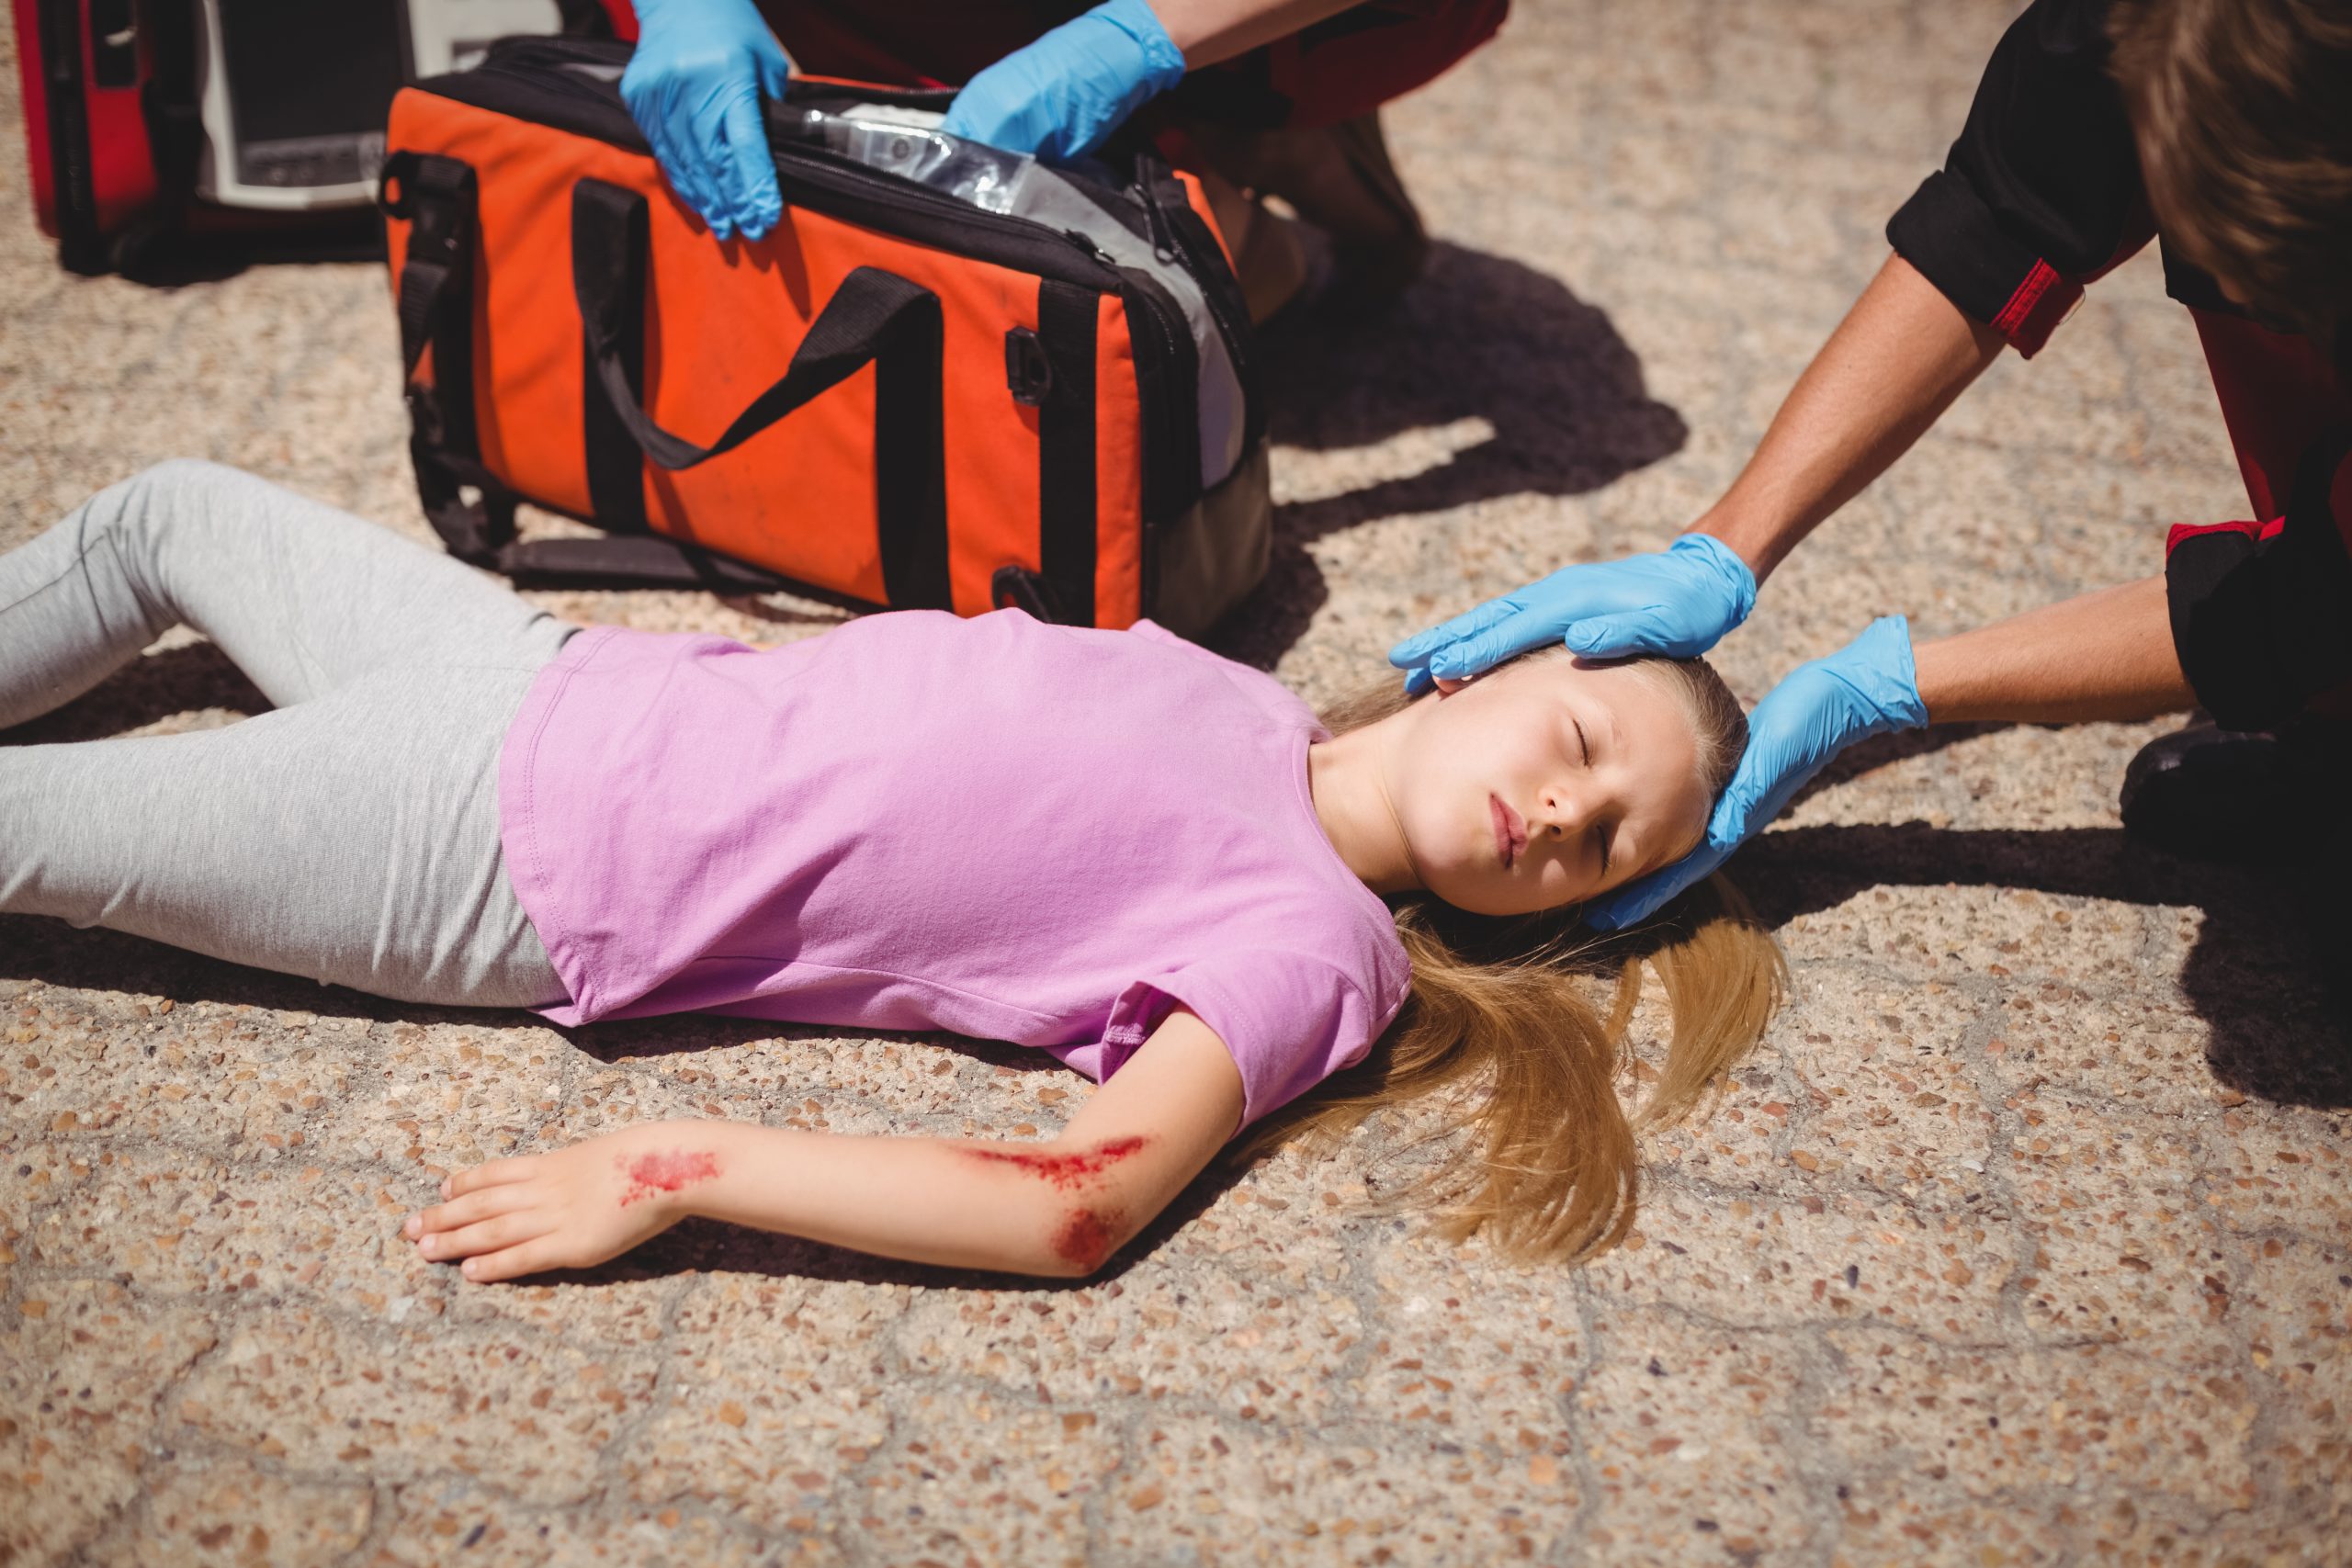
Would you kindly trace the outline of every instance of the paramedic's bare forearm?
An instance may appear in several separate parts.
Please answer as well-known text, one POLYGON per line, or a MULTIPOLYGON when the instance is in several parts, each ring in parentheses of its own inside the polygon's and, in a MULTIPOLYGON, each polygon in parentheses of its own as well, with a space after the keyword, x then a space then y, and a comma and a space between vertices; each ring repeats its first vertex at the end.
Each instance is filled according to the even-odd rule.
POLYGON ((1329 17, 1351 8, 1358 0, 1150 0, 1152 10, 1193 69, 1214 64, 1292 34, 1329 17))
POLYGON ((2154 577, 2085 595, 1914 649, 1918 689, 1932 723, 1980 720, 2034 722, 2140 719, 2194 707, 2196 700, 2175 654, 2163 578, 2154 577))
POLYGON ((1791 391, 1746 468, 1726 493, 1691 528, 1713 535, 1743 557, 1760 583, 1811 530, 1869 484, 1908 448, 1999 354, 2004 339, 1965 315, 1901 256, 1892 254, 1791 391))

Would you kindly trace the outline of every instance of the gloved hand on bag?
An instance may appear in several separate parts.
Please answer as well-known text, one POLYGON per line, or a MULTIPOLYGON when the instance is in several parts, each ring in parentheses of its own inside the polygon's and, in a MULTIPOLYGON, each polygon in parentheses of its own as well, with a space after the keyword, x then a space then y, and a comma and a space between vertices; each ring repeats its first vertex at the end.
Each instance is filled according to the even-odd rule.
POLYGON ((1408 671, 1408 691, 1418 694, 1437 679, 1467 679, 1520 653, 1559 640, 1577 654, 1598 659, 1651 653, 1683 659, 1702 653, 1743 622, 1754 605, 1757 585, 1752 572, 1737 554, 1709 534, 1683 534, 1664 552, 1567 567, 1507 595, 1502 595, 1397 645, 1387 655, 1392 664, 1408 671))
POLYGON ((761 238, 781 220, 782 203, 762 111, 762 97, 782 98, 790 74, 790 62, 751 0, 635 0, 640 41, 620 81, 621 95, 673 187, 723 241, 739 231, 747 239, 761 238))
POLYGON ((1052 162, 1068 162, 1091 152, 1148 99, 1175 85, 1186 74, 1185 60, 1146 0, 1108 0, 979 72, 953 101, 942 129, 945 133, 1052 162))
POLYGON ((1847 648, 1798 667, 1765 697, 1749 715, 1749 740, 1742 760, 1718 802, 1702 843, 1681 861, 1612 892, 1586 908, 1584 921, 1598 931, 1618 930, 1637 922, 1713 870, 1743 842, 1776 817, 1804 784, 1844 748, 1868 736, 1925 727, 1929 717, 1918 690, 1906 620, 1900 615, 1877 619, 1847 648))

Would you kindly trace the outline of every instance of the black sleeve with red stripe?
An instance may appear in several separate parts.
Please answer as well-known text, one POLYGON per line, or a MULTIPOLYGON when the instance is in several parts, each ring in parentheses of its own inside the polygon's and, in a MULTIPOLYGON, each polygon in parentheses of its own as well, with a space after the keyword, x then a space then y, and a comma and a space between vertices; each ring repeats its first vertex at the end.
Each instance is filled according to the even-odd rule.
POLYGON ((2175 527, 2167 542, 2165 583, 2176 652, 2199 703, 2223 728, 2268 730, 2314 705, 2335 710, 2352 678, 2352 558, 2346 543, 2352 521, 2352 431, 2340 431, 2312 443, 2301 458, 2284 517, 2271 521, 2175 527))
POLYGON ((1930 175, 1888 222, 1887 236, 1894 248, 1970 317, 1994 326, 2026 355, 2037 351, 2090 280, 2143 246, 2153 234, 2133 140, 2120 92, 2108 69, 2110 48, 2104 28, 2109 0, 2035 0, 2002 37, 1987 65, 1963 129, 1941 171, 1930 175))

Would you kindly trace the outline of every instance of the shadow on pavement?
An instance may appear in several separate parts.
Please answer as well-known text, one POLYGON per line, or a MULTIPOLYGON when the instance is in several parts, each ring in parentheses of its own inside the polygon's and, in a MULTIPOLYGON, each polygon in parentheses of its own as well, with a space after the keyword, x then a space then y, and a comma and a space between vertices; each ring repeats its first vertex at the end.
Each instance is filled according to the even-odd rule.
POLYGON ((2206 918, 2179 974, 2178 986, 2211 1032, 2206 1052, 2215 1077, 2226 1086, 2271 1101, 2334 1109, 2352 1107, 2352 1038, 2341 998, 2327 996, 2320 979, 2322 937, 2311 929, 2309 914, 2284 878, 2260 870, 2181 859, 2132 840, 2120 829, 1950 830, 1915 824, 1792 828, 1769 832, 1745 846, 1727 869, 1770 924, 1777 928, 1801 916, 1836 907, 1873 886, 1973 885, 2150 905, 2199 908, 2206 918))
POLYGON ((1583 302, 1555 278, 1516 262, 1440 242, 1432 247, 1426 273, 1388 310, 1350 321, 1314 317, 1272 326, 1261 342, 1271 434, 1278 444, 1321 452, 1368 447, 1402 434, 1481 418, 1494 434, 1423 472, 1276 508, 1272 566, 1266 580, 1206 640, 1221 653, 1269 669, 1297 638, 1329 595, 1307 547, 1327 536, 1368 521, 1438 512, 1502 496, 1585 494, 1678 451, 1689 434, 1679 413, 1646 392, 1640 360, 1602 311, 1583 302))

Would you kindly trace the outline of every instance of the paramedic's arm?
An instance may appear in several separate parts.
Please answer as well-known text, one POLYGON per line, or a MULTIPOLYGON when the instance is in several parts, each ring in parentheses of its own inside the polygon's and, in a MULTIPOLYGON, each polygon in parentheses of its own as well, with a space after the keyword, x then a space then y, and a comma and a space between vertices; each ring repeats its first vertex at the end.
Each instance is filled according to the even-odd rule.
POLYGON ((1221 1039, 1193 1013, 1177 1011, 1090 1099, 1059 1135, 1046 1143, 841 1135, 713 1121, 662 1122, 588 1141, 546 1155, 498 1161, 460 1173, 444 1186, 448 1201, 411 1220, 406 1232, 433 1261, 468 1260, 467 1278, 485 1281, 603 1262, 692 1214, 792 1235, 874 1254, 941 1266, 1069 1277, 1091 1275, 1181 1192, 1235 1132, 1244 1107, 1242 1079, 1221 1039))
POLYGON ((1692 531, 1711 534, 1741 556, 1760 583, 1811 530, 1852 498, 1909 448, 1999 354, 2005 341, 1998 333, 1967 316, 1901 255, 1892 254, 1790 392, 1746 468, 1724 496, 1694 524, 1692 531))
POLYGON ((1883 617, 1844 649, 1799 667, 1750 712, 1747 748, 1716 806, 1704 840, 1686 859, 1587 905, 1583 919, 1597 930, 1621 929, 1642 919, 1713 869, 1781 809, 1838 753, 1860 738, 1938 723, 1981 720, 2045 723, 2096 719, 2128 720, 2188 708, 2197 702, 2173 645, 2165 579, 2154 578, 2087 594, 1952 637, 1914 647, 1903 616, 1883 617))
POLYGON ((1899 457, 1996 355, 2005 340, 1964 313, 1901 255, 1892 255, 1793 387, 1745 468, 1724 496, 1665 552, 1571 565, 1396 644, 1388 656, 1418 691, 1430 680, 1465 680, 1523 651, 1560 641, 1586 658, 1611 658, 1646 653, 1682 658, 1703 653, 1745 620, 1756 603, 1758 586, 1807 534, 1899 457))
POLYGON ((1152 8, 1192 69, 1216 63, 1295 33, 1352 6, 1358 0, 1152 0, 1152 8))
POLYGON ((2153 577, 2031 611, 1991 626, 1915 648, 1918 692, 1932 723, 1993 720, 2035 723, 2141 719, 2191 708, 2197 700, 2183 671, 2173 643, 2164 577, 2153 577))

